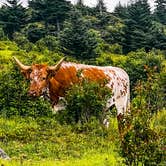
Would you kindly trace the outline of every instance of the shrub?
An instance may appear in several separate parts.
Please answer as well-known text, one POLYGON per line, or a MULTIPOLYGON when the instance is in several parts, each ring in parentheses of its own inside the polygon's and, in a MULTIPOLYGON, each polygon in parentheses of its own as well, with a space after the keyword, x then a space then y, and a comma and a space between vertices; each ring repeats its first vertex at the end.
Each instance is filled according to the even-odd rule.
POLYGON ((51 111, 50 104, 46 101, 42 101, 44 100, 40 98, 35 100, 32 100, 32 98, 28 97, 27 92, 28 87, 27 83, 28 82, 24 80, 22 75, 20 73, 17 68, 13 67, 7 69, 9 70, 2 73, 0 73, 0 85, 1 83, 0 90, 0 114, 7 117, 18 115, 21 116, 30 116, 34 117, 43 116, 47 116, 51 115, 51 111))
POLYGON ((6 44, 5 46, 4 42, 0 41, 0 50, 5 50, 6 48, 6 44))
MULTIPOLYGON (((151 68, 157 68, 156 72, 158 73, 161 72, 162 68, 162 63, 163 59, 162 55, 155 55, 155 52, 152 51, 152 52, 147 53, 143 50, 139 50, 136 52, 132 52, 127 55, 127 59, 126 59, 125 63, 121 64, 115 64, 118 66, 120 65, 124 67, 128 74, 129 74, 130 80, 131 89, 133 89, 136 85, 138 80, 146 81, 147 79, 147 72, 144 67, 145 66, 149 66, 151 68)), ((120 61, 119 63, 121 63, 120 61)))
POLYGON ((161 163, 163 159, 163 153, 161 149, 161 139, 160 137, 154 130, 150 129, 148 121, 149 121, 149 118, 146 117, 148 111, 146 110, 142 110, 139 112, 139 116, 133 116, 132 124, 133 128, 124 136, 124 139, 122 145, 122 153, 124 158, 125 156, 126 160, 126 164, 129 165, 134 165, 136 166, 140 164, 141 163, 144 165, 157 165, 161 163))
POLYGON ((83 124, 84 123, 88 122, 94 117, 100 120, 104 119, 103 118, 103 110, 106 104, 107 99, 111 96, 110 91, 109 89, 102 85, 94 82, 91 82, 87 80, 83 80, 80 84, 73 85, 72 88, 68 90, 65 98, 66 100, 66 109, 64 113, 62 114, 66 114, 64 116, 62 115, 67 123, 75 123, 79 122, 83 124))
POLYGON ((141 163, 144 165, 158 165, 163 162, 164 158, 164 153, 162 149, 163 140, 161 136, 158 132, 151 128, 151 120, 154 114, 154 112, 156 112, 162 109, 163 105, 163 98, 161 90, 162 90, 162 87, 160 87, 160 82, 158 78, 158 73, 157 75, 156 70, 157 69, 146 66, 145 65, 145 69, 147 73, 147 81, 140 81, 138 85, 136 86, 135 91, 136 96, 133 100, 133 105, 131 111, 131 116, 129 120, 132 127, 131 128, 129 132, 128 132, 124 135, 124 139, 122 143, 122 153, 125 158, 126 156, 126 164, 129 165, 138 165, 141 163))
POLYGON ((59 43, 56 37, 55 36, 51 36, 49 35, 47 36, 43 38, 42 38, 36 42, 37 48, 38 46, 39 51, 43 51, 44 49, 48 49, 50 51, 54 51, 55 52, 59 51, 59 43))
POLYGON ((134 94, 137 96, 133 99, 133 101, 134 107, 137 109, 148 109, 149 111, 148 115, 149 114, 151 114, 160 110, 164 108, 165 102, 164 98, 165 98, 164 90, 164 86, 163 82, 164 80, 164 76, 161 71, 160 75, 157 71, 157 68, 155 67, 152 68, 148 66, 146 66, 145 65, 144 70, 146 73, 147 81, 138 81, 137 85, 136 85, 134 94))
POLYGON ((13 38, 15 42, 16 42, 20 49, 25 50, 28 52, 33 50, 35 47, 35 45, 33 43, 29 42, 29 41, 23 34, 16 32, 18 33, 14 33, 13 38))
POLYGON ((122 54, 122 46, 118 44, 114 44, 110 46, 110 52, 116 54, 122 54))
POLYGON ((0 40, 4 40, 8 38, 7 37, 6 38, 2 27, 0 25, 0 40))

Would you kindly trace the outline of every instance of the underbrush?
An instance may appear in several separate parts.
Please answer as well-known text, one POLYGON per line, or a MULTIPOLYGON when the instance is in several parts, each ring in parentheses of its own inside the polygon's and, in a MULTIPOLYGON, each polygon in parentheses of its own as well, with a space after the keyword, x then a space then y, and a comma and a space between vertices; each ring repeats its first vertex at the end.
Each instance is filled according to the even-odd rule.
MULTIPOLYGON (((57 121, 56 117, 52 117, 45 117, 35 118, 29 117, 23 118, 19 117, 7 118, 0 117, 0 147, 5 150, 7 154, 11 157, 10 161, 1 160, 0 163, 6 166, 10 165, 14 166, 21 165, 31 166, 36 165, 45 166, 49 165, 50 166, 54 165, 67 166, 73 165, 74 166, 97 166, 114 165, 121 166, 125 165, 125 159, 121 155, 121 143, 120 143, 116 118, 110 117, 110 127, 107 129, 105 128, 94 119, 83 125, 78 123, 73 125, 61 124, 57 121)), ((162 136, 161 149, 163 151, 165 139, 165 111, 162 111, 152 117, 150 125, 151 129, 162 136)), ((164 164, 164 160, 162 163, 164 164)))

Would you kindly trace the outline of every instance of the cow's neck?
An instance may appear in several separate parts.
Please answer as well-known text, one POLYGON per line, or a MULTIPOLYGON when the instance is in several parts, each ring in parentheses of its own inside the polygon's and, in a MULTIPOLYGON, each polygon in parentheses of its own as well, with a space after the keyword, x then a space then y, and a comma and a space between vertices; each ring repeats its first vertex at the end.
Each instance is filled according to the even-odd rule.
POLYGON ((61 88, 62 86, 56 79, 52 78, 49 80, 48 86, 49 90, 49 94, 51 102, 52 102, 52 106, 56 105, 58 103, 59 97, 63 97, 64 95, 61 89, 63 88, 61 88))

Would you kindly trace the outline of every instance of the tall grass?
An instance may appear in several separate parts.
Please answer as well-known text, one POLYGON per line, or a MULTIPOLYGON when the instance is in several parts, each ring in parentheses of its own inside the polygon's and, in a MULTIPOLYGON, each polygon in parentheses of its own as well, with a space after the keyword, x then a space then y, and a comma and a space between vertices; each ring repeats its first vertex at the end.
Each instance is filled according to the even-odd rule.
MULTIPOLYGON (((111 125, 109 129, 106 129, 101 126, 95 125, 95 128, 91 128, 87 131, 81 132, 80 126, 79 124, 74 126, 68 125, 60 125, 53 116, 51 120, 50 118, 41 118, 37 119, 29 118, 22 118, 18 117, 12 119, 0 118, 0 138, 1 140, 0 145, 12 159, 11 161, 0 161, 6 165, 18 165, 19 163, 23 163, 23 165, 75 165, 117 165, 123 162, 123 158, 120 157, 119 152, 119 147, 118 142, 119 142, 117 130, 117 123, 115 118, 110 119, 111 125)), ((86 128, 89 125, 85 124, 86 128)))

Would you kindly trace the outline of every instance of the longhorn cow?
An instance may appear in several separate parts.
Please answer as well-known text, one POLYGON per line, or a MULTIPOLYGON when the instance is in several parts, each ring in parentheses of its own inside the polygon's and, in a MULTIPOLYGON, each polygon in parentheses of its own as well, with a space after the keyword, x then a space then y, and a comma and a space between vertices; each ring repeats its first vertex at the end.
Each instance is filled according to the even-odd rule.
POLYGON ((60 97, 65 97, 65 91, 72 85, 78 83, 81 78, 86 78, 92 81, 99 82, 103 80, 108 80, 106 85, 112 93, 112 97, 107 101, 106 109, 109 109, 114 104, 117 110, 117 115, 118 119, 128 112, 129 108, 130 95, 129 84, 129 77, 127 73, 123 69, 116 67, 108 66, 102 67, 82 64, 78 64, 70 62, 65 62, 63 57, 55 66, 49 66, 45 64, 33 64, 32 66, 28 66, 23 64, 15 57, 13 57, 15 61, 21 70, 21 71, 26 78, 30 80, 30 87, 28 92, 30 96, 36 97, 48 94, 47 95, 51 101, 53 108, 57 105, 60 97), (77 76, 79 71, 81 71, 81 76, 77 76))

